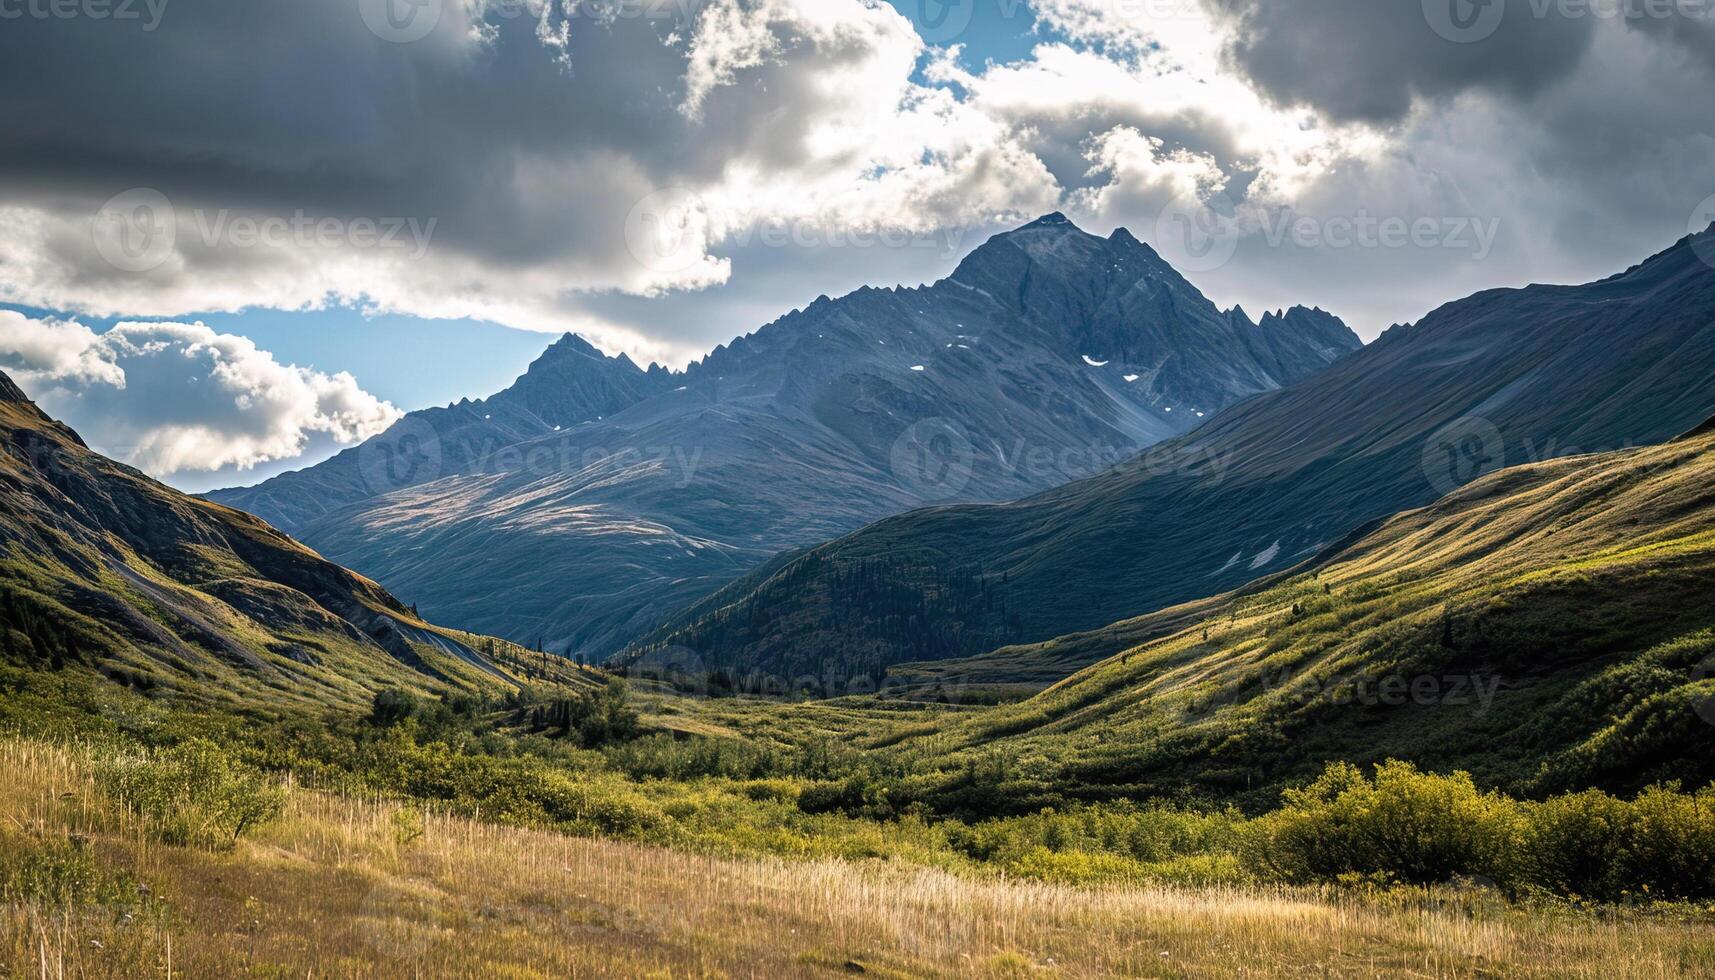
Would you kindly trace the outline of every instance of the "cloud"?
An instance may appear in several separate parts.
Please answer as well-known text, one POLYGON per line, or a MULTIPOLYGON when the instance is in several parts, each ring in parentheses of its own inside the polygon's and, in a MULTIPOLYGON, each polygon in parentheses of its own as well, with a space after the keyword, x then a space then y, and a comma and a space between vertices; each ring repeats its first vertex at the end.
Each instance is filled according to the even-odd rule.
POLYGON ((110 357, 99 337, 85 326, 71 321, 33 320, 13 311, 0 310, 0 363, 16 382, 27 387, 41 384, 83 387, 100 384, 123 389, 126 379, 122 368, 110 357))
POLYGON ((1223 191, 1229 180, 1211 156, 1180 149, 1165 153, 1163 140, 1144 135, 1134 128, 1121 126, 1091 140, 1086 149, 1093 171, 1105 177, 1105 181, 1082 197, 1082 204, 1088 211, 1100 213, 1156 214, 1180 198, 1203 199, 1223 191))
POLYGON ((99 451, 158 476, 231 468, 242 469, 300 454, 314 433, 348 445, 384 431, 403 414, 362 389, 349 373, 327 374, 279 362, 246 338, 216 332, 203 324, 122 322, 101 335, 76 322, 34 319, 0 309, 0 366, 48 412, 69 422, 99 451))
POLYGON ((344 306, 433 317, 475 317, 543 331, 578 330, 607 348, 677 365, 783 311, 864 282, 922 281, 944 273, 958 257, 939 250, 844 248, 852 233, 903 232, 913 240, 970 243, 995 229, 1063 207, 1102 232, 1124 223, 1147 239, 1165 197, 1219 188, 1247 217, 1248 236, 1228 264, 1194 277, 1221 300, 1255 307, 1317 301, 1371 334, 1469 289, 1606 272, 1680 234, 1689 211, 1715 189, 1708 22, 1563 17, 1549 0, 1509 0, 1491 36, 1461 45, 1436 33, 1420 0, 1030 0, 1041 35, 1027 55, 998 62, 929 46, 891 5, 861 0, 735 0, 597 5, 583 0, 443 0, 433 33, 401 44, 366 27, 358 0, 299 0, 291 5, 172 0, 156 30, 143 36, 116 22, 20 20, 0 35, 0 270, 0 301, 85 316, 184 319, 204 312, 344 306), (1482 262, 1450 252, 1334 250, 1260 244, 1260 229, 1284 215, 1323 219, 1363 213, 1406 218, 1463 215, 1502 220, 1501 240, 1482 262), (152 188, 171 210, 104 204, 130 188, 152 188), (260 238, 242 232, 280 220, 327 231, 260 238), (407 230, 381 243, 359 232, 391 221, 407 230))
POLYGON ((713 0, 692 4, 625 4, 610 18, 584 0, 446 0, 434 33, 415 43, 392 43, 366 28, 354 0, 239 6, 220 0, 174 0, 157 31, 134 37, 114 23, 22 21, 0 36, 0 119, 10 145, 0 171, 0 301, 90 315, 171 317, 252 307, 307 310, 337 303, 435 317, 472 316, 545 331, 580 329, 609 346, 680 362, 697 352, 675 339, 592 318, 593 299, 613 294, 653 296, 720 285, 732 274, 727 252, 762 225, 788 222, 813 239, 834 231, 935 228, 1051 209, 1060 188, 1007 127, 912 79, 924 44, 893 9, 849 0, 713 0), (365 244, 343 229, 390 220, 434 228, 425 247, 365 244), (255 242, 229 229, 280 219, 333 227, 331 236, 255 242), (172 205, 157 224, 130 226, 136 209, 105 206, 115 194, 147 187, 172 205), (99 239, 115 225, 135 244, 159 230, 148 263, 115 262, 99 239), (638 227, 674 238, 668 262, 638 251, 638 227))
POLYGON ((1537 17, 1534 2, 1471 4, 1466 0, 1227 0, 1207 0, 1227 30, 1224 56, 1272 100, 1282 104, 1309 104, 1334 119, 1386 123, 1402 120, 1419 100, 1447 100, 1467 92, 1482 91, 1525 99, 1576 70, 1596 26, 1592 18, 1537 17), (1492 10, 1498 21, 1467 42, 1436 32, 1430 16, 1434 4, 1473 6, 1480 16, 1492 10))

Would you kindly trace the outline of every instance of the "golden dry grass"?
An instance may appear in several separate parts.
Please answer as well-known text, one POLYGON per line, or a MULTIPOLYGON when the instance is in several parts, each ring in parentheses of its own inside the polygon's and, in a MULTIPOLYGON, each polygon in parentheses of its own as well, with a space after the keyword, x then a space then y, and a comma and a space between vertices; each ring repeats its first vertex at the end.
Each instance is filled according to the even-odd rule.
POLYGON ((291 789, 285 817, 228 854, 162 847, 101 800, 81 751, 26 741, 0 742, 0 823, 19 839, 76 837, 105 864, 122 868, 146 884, 148 897, 74 909, 11 904, 0 910, 0 972, 18 977, 149 976, 459 977, 786 977, 858 973, 881 976, 1422 976, 1654 977, 1715 974, 1715 926, 1632 916, 1550 916, 1457 896, 1397 903, 1288 890, 1141 888, 1084 889, 1046 884, 974 880, 902 865, 728 859, 502 827, 430 814, 420 827, 396 805, 291 789))

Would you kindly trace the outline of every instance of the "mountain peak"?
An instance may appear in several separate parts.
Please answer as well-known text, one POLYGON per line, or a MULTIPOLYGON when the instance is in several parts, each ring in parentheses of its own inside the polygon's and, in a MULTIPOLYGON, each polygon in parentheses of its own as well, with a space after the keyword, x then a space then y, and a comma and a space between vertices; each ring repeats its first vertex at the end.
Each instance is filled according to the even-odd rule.
POLYGON ((1265 312, 1258 325, 1263 334, 1289 333, 1304 338, 1311 338, 1328 347, 1341 350, 1355 350, 1363 346, 1362 340, 1337 316, 1320 308, 1295 305, 1282 311, 1265 312))
POLYGON ((571 332, 566 332, 553 344, 544 353, 567 353, 572 352, 599 357, 605 356, 596 348, 578 334, 571 332))
POLYGON ((1073 230, 1080 230, 1064 213, 1056 211, 1042 217, 1016 230, 1023 231, 1045 228, 1065 228, 1073 230))
POLYGON ((1092 265, 1095 254, 1107 245, 1107 241, 1083 231, 1061 212, 1054 212, 1021 227, 995 234, 965 257, 950 278, 966 285, 980 284, 984 280, 999 288, 1003 281, 1017 281, 1023 274, 1017 263, 1050 263, 1075 276, 1092 265))
POLYGON ((543 352, 509 388, 483 403, 488 406, 521 408, 548 425, 564 427, 615 413, 663 389, 673 376, 665 371, 646 372, 625 354, 610 358, 579 335, 568 332, 543 352))

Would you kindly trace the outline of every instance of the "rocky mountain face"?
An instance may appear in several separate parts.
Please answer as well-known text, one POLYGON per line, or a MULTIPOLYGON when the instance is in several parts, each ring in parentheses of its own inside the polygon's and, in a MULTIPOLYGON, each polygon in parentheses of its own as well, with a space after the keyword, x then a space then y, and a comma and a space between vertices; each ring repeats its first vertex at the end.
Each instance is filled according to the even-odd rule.
POLYGON ((562 340, 509 390, 486 400, 413 415, 379 438, 315 468, 212 498, 277 520, 332 558, 378 578, 441 621, 591 658, 604 656, 772 556, 922 505, 1016 498, 1101 472, 1245 399, 1299 380, 1360 346, 1358 338, 1326 312, 1298 309, 1254 323, 1240 311, 1221 312, 1149 248, 1124 231, 1100 239, 1055 214, 983 244, 946 280, 920 288, 865 288, 839 299, 822 298, 674 373, 595 355, 574 337, 562 340))
MULTIPOLYGON (((1380 518, 1421 505, 1502 466, 1665 441, 1715 413, 1715 267, 1703 260, 1715 243, 1714 228, 1607 280, 1584 285, 1491 290, 1439 308, 1413 326, 1402 326, 1301 383, 1250 399, 1195 430, 1111 471, 1009 505, 948 507, 907 513, 765 567, 694 607, 631 654, 671 647, 711 667, 827 680, 837 687, 854 678, 875 678, 895 662, 956 657, 1086 630, 1228 589, 1318 556, 1380 518)), ((1293 312, 1277 322, 1316 321, 1315 313, 1293 312)))
POLYGON ((186 496, 89 450, 73 431, 43 414, 10 379, 0 374, 0 646, 5 660, 55 668, 83 666, 140 689, 170 691, 183 698, 225 701, 263 712, 285 701, 362 704, 383 685, 442 691, 507 681, 496 667, 463 643, 432 628, 376 583, 336 566, 249 514, 186 496))

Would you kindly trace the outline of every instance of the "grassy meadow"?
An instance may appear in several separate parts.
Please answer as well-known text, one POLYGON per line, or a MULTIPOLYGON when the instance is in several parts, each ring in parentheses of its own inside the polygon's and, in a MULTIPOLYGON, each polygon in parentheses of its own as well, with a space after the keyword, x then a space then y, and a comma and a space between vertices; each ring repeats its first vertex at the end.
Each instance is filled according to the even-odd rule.
POLYGON ((1611 910, 1599 916, 1519 908, 1480 890, 1357 891, 1352 889, 1239 886, 1196 888, 1140 884, 1091 887, 962 875, 903 862, 730 858, 497 825, 421 807, 282 785, 279 814, 231 848, 163 844, 153 823, 98 776, 103 761, 89 749, 13 739, 0 743, 0 814, 5 842, 0 967, 10 976, 828 976, 1217 976, 1332 975, 1666 977, 1715 971, 1715 925, 1670 914, 1611 910))

